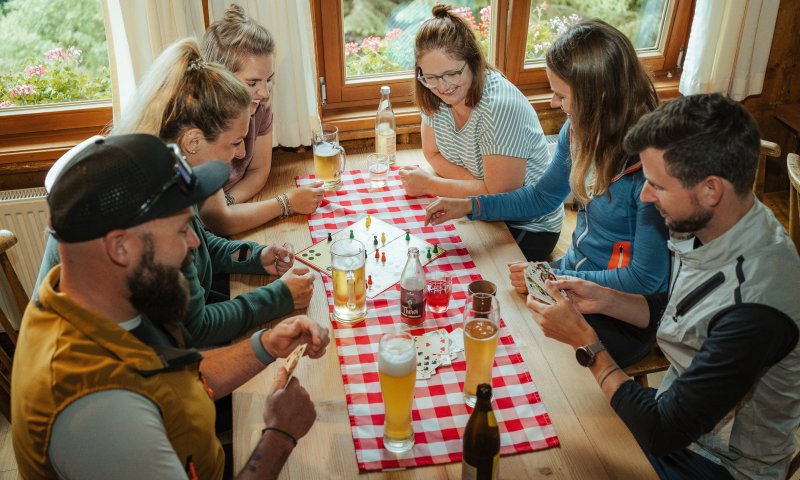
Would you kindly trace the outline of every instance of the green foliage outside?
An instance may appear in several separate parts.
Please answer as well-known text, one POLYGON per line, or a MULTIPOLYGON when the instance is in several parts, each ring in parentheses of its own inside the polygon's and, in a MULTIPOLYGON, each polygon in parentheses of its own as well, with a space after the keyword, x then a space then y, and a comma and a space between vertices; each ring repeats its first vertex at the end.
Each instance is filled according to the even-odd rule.
POLYGON ((534 61, 543 59, 545 53, 554 40, 571 26, 582 19, 599 18, 614 26, 627 35, 637 49, 655 48, 662 21, 666 0, 561 0, 557 2, 532 2, 528 28, 526 52, 526 60, 534 61))
MULTIPOLYGON (((421 22, 431 16, 431 7, 440 0, 343 0, 344 30, 345 41, 344 52, 347 77, 365 76, 396 72, 404 72, 413 69, 414 61, 413 54, 414 38, 421 22)), ((618 28, 630 38, 636 48, 644 49, 656 47, 666 0, 560 0, 553 2, 533 0, 531 7, 528 29, 526 52, 526 61, 540 61, 553 41, 571 26, 585 18, 600 18, 618 28)), ((450 1, 470 23, 484 51, 488 55, 489 50, 491 9, 489 0, 454 0, 450 1)))
MULTIPOLYGON (((439 0, 343 0, 345 44, 344 49, 346 73, 348 77, 408 71, 414 68, 414 38, 421 22, 431 16, 432 7, 439 0)), ((449 2, 458 8, 460 14, 469 21, 484 51, 488 56, 489 44, 490 0, 456 0, 449 2)))
POLYGON ((0 43, 0 108, 6 108, 48 103, 110 98, 111 92, 107 50, 100 0, 9 0, 0 4, 0 29, 3 39, 0 43))

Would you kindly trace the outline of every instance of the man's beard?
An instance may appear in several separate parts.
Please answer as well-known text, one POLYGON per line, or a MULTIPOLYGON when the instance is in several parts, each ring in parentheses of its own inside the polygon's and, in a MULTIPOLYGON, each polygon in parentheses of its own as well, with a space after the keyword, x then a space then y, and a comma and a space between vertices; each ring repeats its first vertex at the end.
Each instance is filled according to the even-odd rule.
POLYGON ((693 233, 705 227, 709 222, 713 215, 712 210, 705 210, 701 209, 698 202, 693 197, 692 203, 695 208, 695 210, 690 217, 679 220, 666 221, 668 228, 677 233, 693 233))
MULTIPOLYGON (((141 261, 131 276, 127 280, 127 284, 130 294, 130 302, 140 313, 145 315, 155 323, 163 325, 182 323, 188 309, 189 293, 187 281, 179 269, 156 263, 154 259, 155 252, 151 236, 144 235, 145 247, 141 261)), ((187 255, 184 264, 191 261, 191 255, 187 255)))

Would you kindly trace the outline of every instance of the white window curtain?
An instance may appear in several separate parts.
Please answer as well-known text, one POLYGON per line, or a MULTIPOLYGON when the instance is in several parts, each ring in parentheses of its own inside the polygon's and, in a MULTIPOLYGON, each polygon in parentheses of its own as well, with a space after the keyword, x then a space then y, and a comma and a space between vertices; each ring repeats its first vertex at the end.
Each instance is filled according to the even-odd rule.
POLYGON ((739 102, 748 96, 761 93, 780 0, 697 0, 679 90, 683 95, 714 92, 722 93, 739 102))
POLYGON ((138 82, 156 57, 169 45, 179 39, 189 36, 201 36, 204 30, 204 24, 201 0, 102 0, 105 22, 112 82, 113 105, 114 119, 118 118, 133 95, 138 82))
POLYGON ((212 22, 221 18, 227 6, 234 3, 242 6, 246 13, 260 23, 272 33, 276 41, 275 72, 275 90, 272 103, 274 117, 273 130, 273 144, 294 147, 311 144, 311 128, 310 119, 318 116, 317 105, 316 70, 310 1, 284 0, 209 0, 209 17, 212 22))

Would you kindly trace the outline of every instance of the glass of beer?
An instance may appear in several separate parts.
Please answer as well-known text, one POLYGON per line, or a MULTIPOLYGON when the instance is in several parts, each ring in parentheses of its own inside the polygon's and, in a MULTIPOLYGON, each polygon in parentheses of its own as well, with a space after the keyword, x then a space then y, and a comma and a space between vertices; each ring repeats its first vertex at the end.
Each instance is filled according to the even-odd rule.
POLYGON ((413 432, 411 415, 416 373, 415 349, 413 336, 405 332, 383 334, 379 344, 379 377, 385 410, 384 433, 384 446, 389 452, 400 453, 410 450, 414 444, 413 432))
POLYGON ((334 241, 331 247, 331 262, 333 282, 334 312, 334 318, 341 324, 351 325, 360 322, 365 318, 367 310, 366 304, 365 247, 360 241, 348 238, 334 241))
POLYGON ((341 173, 345 170, 346 157, 345 150, 339 145, 338 136, 338 127, 328 124, 323 124, 321 132, 314 132, 313 139, 314 170, 316 179, 324 182, 323 186, 325 190, 337 190, 341 185, 341 173))
POLYGON ((470 296, 464 310, 464 343, 466 362, 466 376, 464 386, 464 400, 467 405, 475 407, 477 386, 482 383, 492 384, 492 369, 497 345, 499 329, 499 305, 496 297, 487 293, 478 292, 470 296))

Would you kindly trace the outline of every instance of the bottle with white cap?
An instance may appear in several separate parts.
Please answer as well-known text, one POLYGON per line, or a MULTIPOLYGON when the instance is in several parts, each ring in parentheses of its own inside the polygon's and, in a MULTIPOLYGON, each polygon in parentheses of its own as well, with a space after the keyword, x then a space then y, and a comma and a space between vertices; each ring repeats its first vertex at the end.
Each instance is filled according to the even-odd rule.
POLYGON ((390 98, 390 86, 382 86, 380 90, 381 94, 381 98, 376 116, 375 131, 375 152, 381 154, 385 154, 388 156, 390 165, 394 165, 396 154, 396 122, 395 115, 392 109, 390 98))

